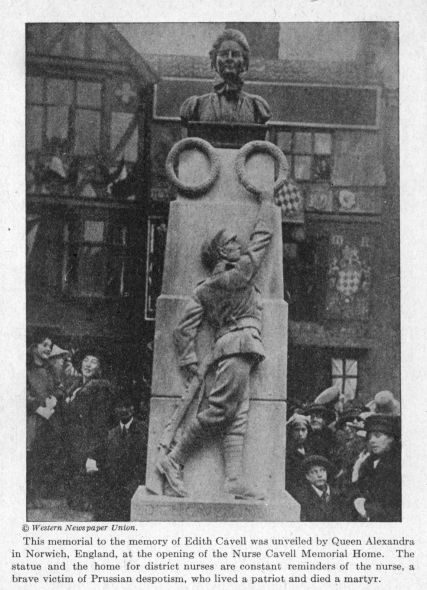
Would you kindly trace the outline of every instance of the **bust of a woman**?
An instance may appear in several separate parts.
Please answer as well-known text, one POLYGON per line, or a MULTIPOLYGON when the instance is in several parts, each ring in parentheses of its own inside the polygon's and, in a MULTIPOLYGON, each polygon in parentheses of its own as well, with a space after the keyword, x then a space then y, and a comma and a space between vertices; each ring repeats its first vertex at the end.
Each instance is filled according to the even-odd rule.
POLYGON ((212 67, 223 80, 214 85, 213 92, 200 96, 193 96, 184 101, 181 107, 180 116, 184 124, 190 121, 259 124, 264 124, 270 119, 271 113, 269 105, 262 97, 242 92, 243 83, 241 76, 249 68, 249 46, 245 36, 240 31, 233 29, 226 29, 215 41, 209 54, 212 67))

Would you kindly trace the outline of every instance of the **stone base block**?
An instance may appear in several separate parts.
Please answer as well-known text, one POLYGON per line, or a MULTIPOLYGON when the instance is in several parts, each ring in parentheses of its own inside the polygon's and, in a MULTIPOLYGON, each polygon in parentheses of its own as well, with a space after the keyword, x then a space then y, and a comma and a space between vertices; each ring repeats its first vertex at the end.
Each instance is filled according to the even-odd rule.
POLYGON ((222 499, 207 501, 154 495, 147 491, 145 486, 140 486, 134 494, 131 504, 131 521, 142 522, 150 521, 159 522, 297 522, 300 518, 300 506, 291 496, 284 491, 282 499, 267 502, 226 499, 222 499))
MULTIPOLYGON (((281 433, 286 420, 286 405, 284 401, 271 402, 252 400, 249 412, 248 430, 245 438, 244 461, 244 470, 247 480, 252 487, 267 494, 268 498, 272 500, 281 499, 285 485, 285 435, 275 438, 271 433, 281 433)), ((215 501, 223 495, 224 470, 221 447, 218 437, 207 441, 191 455, 184 467, 184 483, 193 500, 215 501)), ((152 398, 150 412, 149 446, 147 456, 146 484, 148 489, 158 494, 162 493, 162 479, 155 467, 158 455, 157 444, 174 408, 175 400, 166 398, 152 398)))

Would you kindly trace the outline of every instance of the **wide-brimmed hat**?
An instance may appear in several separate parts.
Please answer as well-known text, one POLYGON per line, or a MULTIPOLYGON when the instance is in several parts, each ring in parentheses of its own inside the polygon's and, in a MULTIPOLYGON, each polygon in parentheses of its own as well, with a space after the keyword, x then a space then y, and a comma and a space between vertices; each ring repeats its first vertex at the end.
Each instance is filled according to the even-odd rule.
POLYGON ((353 422, 353 420, 358 419, 363 420, 364 418, 363 413, 369 412, 369 408, 362 403, 355 400, 350 401, 352 402, 347 402, 344 406, 344 411, 338 419, 336 425, 337 429, 343 428, 346 422, 353 422))
POLYGON ((336 419, 336 415, 334 409, 322 404, 315 404, 315 403, 308 406, 304 413, 310 415, 314 413, 322 415, 327 423, 329 424, 336 419))
POLYGON ((104 361, 104 354, 103 350, 99 347, 95 345, 91 346, 89 345, 78 350, 73 354, 72 362, 75 368, 80 371, 82 362, 86 356, 91 356, 96 357, 99 361, 101 367, 103 367, 104 361))
POLYGON ((301 469, 304 474, 308 472, 311 467, 316 466, 320 466, 324 467, 329 475, 336 470, 335 466, 325 457, 320 455, 311 455, 306 457, 301 464, 301 469))
POLYGON ((375 395, 374 399, 367 404, 369 408, 377 413, 393 415, 400 415, 400 402, 396 399, 391 391, 385 390, 379 392, 375 395))
POLYGON ((343 413, 353 411, 357 411, 360 413, 365 412, 369 412, 370 408, 362 401, 357 399, 350 399, 352 400, 347 400, 344 402, 343 409, 343 413))
POLYGON ((338 400, 340 396, 341 392, 341 388, 336 384, 321 392, 315 399, 313 403, 316 404, 322 405, 335 404, 338 400))
POLYGON ((392 436, 397 439, 400 438, 400 417, 387 414, 372 414, 366 418, 364 428, 368 434, 369 433, 375 431, 376 431, 392 436))
POLYGON ((336 428, 339 429, 343 428, 346 423, 348 422, 352 422, 356 419, 364 420, 360 417, 361 412, 355 409, 354 410, 350 410, 343 413, 339 418, 336 423, 336 428))

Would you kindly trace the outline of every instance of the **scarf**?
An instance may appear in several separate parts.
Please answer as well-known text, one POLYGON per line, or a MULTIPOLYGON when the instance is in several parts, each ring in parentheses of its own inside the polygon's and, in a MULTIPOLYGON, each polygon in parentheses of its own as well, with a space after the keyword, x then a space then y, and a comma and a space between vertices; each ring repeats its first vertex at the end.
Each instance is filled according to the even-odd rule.
POLYGON ((244 83, 241 79, 236 82, 229 82, 222 80, 214 85, 214 91, 219 95, 223 94, 227 96, 236 96, 240 93, 244 83))

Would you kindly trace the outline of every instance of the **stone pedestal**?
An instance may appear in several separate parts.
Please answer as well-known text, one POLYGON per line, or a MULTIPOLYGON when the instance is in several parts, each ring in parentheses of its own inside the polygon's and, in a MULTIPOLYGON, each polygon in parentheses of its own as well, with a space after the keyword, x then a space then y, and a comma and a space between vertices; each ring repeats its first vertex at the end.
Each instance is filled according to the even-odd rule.
MULTIPOLYGON (((274 235, 259 272, 257 282, 261 288, 264 304, 262 336, 267 358, 253 371, 251 383, 251 401, 248 430, 245 442, 245 471, 248 481, 267 492, 267 500, 263 502, 237 501, 223 493, 223 463, 218 441, 210 441, 185 464, 184 483, 191 496, 182 500, 164 495, 163 480, 155 469, 159 439, 183 391, 183 383, 176 361, 172 340, 172 333, 196 284, 207 277, 200 260, 201 245, 206 238, 212 237, 223 227, 236 233, 241 241, 248 242, 259 208, 259 201, 239 183, 234 166, 237 150, 216 149, 220 162, 220 175, 210 191, 201 196, 189 198, 181 195, 171 204, 162 289, 157 308, 146 483, 147 488, 139 488, 132 501, 131 520, 186 521, 213 520, 260 521, 294 521, 299 519, 299 506, 285 491, 286 364, 287 360, 287 306, 283 297, 281 212, 272 202, 275 213, 274 235), (147 489, 158 493, 152 495, 147 489)), ((180 154, 178 179, 187 184, 199 183, 208 173, 209 165, 206 156, 199 151, 189 149, 180 154)), ((272 187, 274 175, 274 161, 269 154, 255 154, 247 161, 246 170, 257 187, 272 187)), ((212 347, 212 334, 208 326, 202 326, 197 343, 199 358, 203 358, 212 347)))
POLYGON ((199 122, 191 121, 187 123, 187 133, 188 137, 199 137, 208 141, 214 146, 220 148, 238 148, 251 141, 260 140, 265 140, 268 133, 268 129, 265 125, 257 124, 245 124, 229 122, 230 123, 218 122, 199 122))
POLYGON ((164 496, 155 496, 146 490, 145 486, 140 486, 132 499, 131 521, 182 522, 264 522, 299 521, 299 505, 289 494, 285 494, 281 500, 275 499, 262 502, 257 502, 222 498, 204 499, 200 498, 188 499, 164 496))

